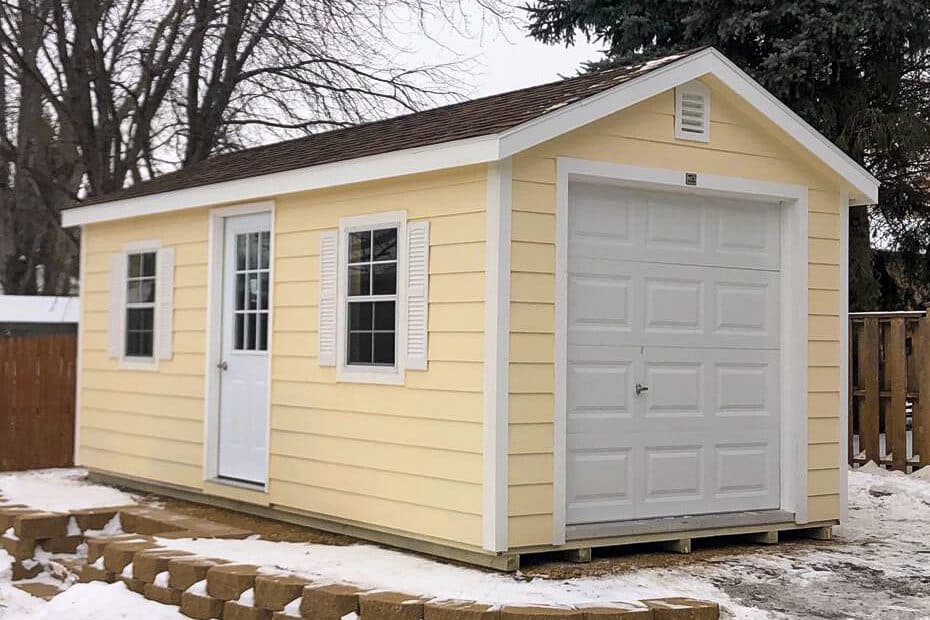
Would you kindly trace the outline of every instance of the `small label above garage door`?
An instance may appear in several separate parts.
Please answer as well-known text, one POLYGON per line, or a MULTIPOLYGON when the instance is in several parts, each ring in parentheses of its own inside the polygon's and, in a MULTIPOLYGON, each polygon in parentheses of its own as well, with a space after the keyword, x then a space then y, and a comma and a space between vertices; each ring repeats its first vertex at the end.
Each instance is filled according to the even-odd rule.
POLYGON ((606 185, 572 184, 569 194, 567 381, 567 523, 574 524, 779 508, 779 412, 780 221, 778 205, 627 189, 606 185))

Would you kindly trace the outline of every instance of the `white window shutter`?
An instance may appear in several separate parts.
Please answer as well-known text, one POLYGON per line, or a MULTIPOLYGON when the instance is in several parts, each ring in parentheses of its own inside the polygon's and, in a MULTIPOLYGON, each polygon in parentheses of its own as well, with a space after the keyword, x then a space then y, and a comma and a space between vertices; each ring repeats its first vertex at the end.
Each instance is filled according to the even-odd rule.
POLYGON ((111 256, 110 289, 110 309, 108 343, 109 356, 113 358, 121 358, 124 352, 126 311, 125 307, 126 295, 127 260, 125 254, 120 253, 111 256))
POLYGON ((162 360, 170 360, 173 356, 173 317, 175 254, 174 248, 163 248, 157 252, 156 297, 156 311, 155 346, 156 358, 162 360))
POLYGON ((337 259, 338 235, 336 231, 323 231, 320 236, 320 293, 319 304, 318 365, 323 366, 336 366, 337 321, 337 259))
POLYGON ((406 367, 412 370, 426 370, 428 365, 428 291, 429 269, 429 222, 415 222, 409 224, 407 228, 408 241, 407 292, 406 367))

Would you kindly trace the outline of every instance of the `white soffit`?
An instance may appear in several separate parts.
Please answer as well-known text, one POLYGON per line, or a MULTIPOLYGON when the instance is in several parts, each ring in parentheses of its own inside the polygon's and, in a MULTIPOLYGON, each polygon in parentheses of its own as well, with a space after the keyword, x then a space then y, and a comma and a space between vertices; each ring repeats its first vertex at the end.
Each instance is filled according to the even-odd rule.
POLYGON ((498 134, 397 151, 281 172, 70 209, 62 213, 62 226, 74 226, 201 207, 256 200, 273 196, 495 161, 508 157, 707 74, 714 75, 850 184, 858 192, 850 196, 850 204, 875 204, 878 199, 878 180, 715 49, 710 48, 673 62, 593 96, 585 98, 498 134))

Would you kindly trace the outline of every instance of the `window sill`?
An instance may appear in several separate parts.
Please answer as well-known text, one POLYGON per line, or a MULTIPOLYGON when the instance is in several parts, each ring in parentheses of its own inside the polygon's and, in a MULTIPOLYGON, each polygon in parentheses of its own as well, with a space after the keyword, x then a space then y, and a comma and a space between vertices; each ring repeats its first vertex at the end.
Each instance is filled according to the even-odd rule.
POLYGON ((147 371, 158 371, 159 367, 158 359, 154 358, 149 359, 143 358, 121 358, 119 362, 119 368, 124 370, 147 371))
POLYGON ((343 365, 338 368, 337 377, 337 381, 343 383, 379 384, 382 385, 404 385, 404 370, 399 368, 382 369, 372 368, 347 366, 343 365))

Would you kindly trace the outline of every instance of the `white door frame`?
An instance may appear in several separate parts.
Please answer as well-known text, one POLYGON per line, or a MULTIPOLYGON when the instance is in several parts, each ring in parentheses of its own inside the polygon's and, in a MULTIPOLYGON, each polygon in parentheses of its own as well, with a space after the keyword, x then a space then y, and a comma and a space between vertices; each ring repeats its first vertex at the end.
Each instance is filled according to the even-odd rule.
POLYGON ((807 523, 807 443, 808 311, 808 188, 804 186, 698 173, 694 179, 687 179, 692 173, 686 171, 625 165, 572 158, 557 158, 555 352, 555 384, 553 545, 564 545, 566 537, 567 349, 567 293, 569 184, 573 181, 613 184, 621 186, 699 195, 749 199, 755 202, 781 203, 781 299, 780 378, 781 384, 780 509, 794 514, 796 523, 807 523))
POLYGON ((205 374, 204 481, 267 492, 268 488, 267 476, 264 484, 255 485, 244 482, 228 480, 218 477, 220 396, 221 376, 217 365, 221 359, 222 342, 225 224, 226 218, 267 212, 270 218, 269 297, 268 342, 268 409, 266 413, 267 442, 269 462, 265 472, 270 472, 270 423, 272 372, 273 324, 275 312, 274 300, 275 242, 275 205, 273 200, 214 209, 210 212, 208 250, 208 269, 205 374))

